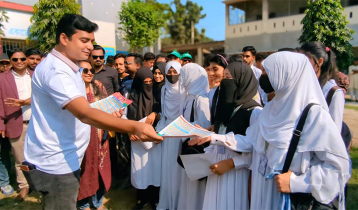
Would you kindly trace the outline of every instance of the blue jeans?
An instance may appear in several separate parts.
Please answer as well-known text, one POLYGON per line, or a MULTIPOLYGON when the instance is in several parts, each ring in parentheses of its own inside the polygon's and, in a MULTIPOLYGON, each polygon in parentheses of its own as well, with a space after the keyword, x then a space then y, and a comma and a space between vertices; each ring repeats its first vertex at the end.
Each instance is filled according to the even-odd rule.
POLYGON ((91 203, 94 208, 98 208, 102 206, 103 198, 104 198, 105 188, 104 184, 101 178, 99 178, 99 188, 95 194, 93 196, 85 198, 79 201, 77 201, 77 205, 80 210, 90 207, 91 205, 91 203))
POLYGON ((3 142, 4 144, 5 139, 1 138, 0 139, 0 187, 2 187, 6 186, 10 184, 9 179, 9 177, 7 169, 4 164, 3 162, 1 152, 3 142))

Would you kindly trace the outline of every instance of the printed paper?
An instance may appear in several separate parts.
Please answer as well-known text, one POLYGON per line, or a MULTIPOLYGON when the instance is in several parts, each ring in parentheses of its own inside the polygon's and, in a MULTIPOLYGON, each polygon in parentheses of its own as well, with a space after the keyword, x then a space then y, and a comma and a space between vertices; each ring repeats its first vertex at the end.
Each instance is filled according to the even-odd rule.
POLYGON ((193 125, 186 120, 183 116, 179 116, 178 118, 171 123, 161 131, 158 134, 163 137, 206 137, 210 136, 213 132, 208 131, 204 129, 198 128, 193 125))
POLYGON ((215 158, 215 154, 213 153, 204 153, 202 154, 184 155, 180 155, 180 157, 182 161, 185 168, 186 173, 191 181, 194 181, 199 179, 210 175, 214 173, 210 170, 210 166, 216 163, 215 158))
POLYGON ((94 108, 98 109, 110 114, 123 108, 125 108, 132 103, 132 101, 126 98, 119 93, 117 92, 106 98, 95 102, 90 104, 91 107, 94 108))

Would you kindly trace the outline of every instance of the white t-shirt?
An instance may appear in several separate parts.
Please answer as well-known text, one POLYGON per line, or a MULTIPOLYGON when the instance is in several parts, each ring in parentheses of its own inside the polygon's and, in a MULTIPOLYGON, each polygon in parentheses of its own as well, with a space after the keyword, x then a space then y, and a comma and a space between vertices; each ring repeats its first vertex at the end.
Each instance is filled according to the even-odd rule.
POLYGON ((52 50, 48 55, 37 67, 32 78, 32 101, 31 105, 32 111, 32 115, 25 140, 24 151, 25 160, 32 164, 36 165, 37 169, 44 172, 57 175, 70 173, 79 169, 90 138, 90 126, 83 123, 67 110, 63 109, 68 103, 77 98, 82 97, 86 97, 85 85, 81 76, 80 68, 75 64, 56 50, 52 50))
MULTIPOLYGON (((20 100, 25 100, 31 97, 31 78, 30 74, 27 69, 25 73, 23 76, 22 76, 17 73, 13 70, 12 71, 12 72, 14 76, 18 94, 20 100)), ((30 120, 31 114, 31 107, 30 105, 26 105, 21 107, 22 111, 23 121, 27 121, 30 120)))

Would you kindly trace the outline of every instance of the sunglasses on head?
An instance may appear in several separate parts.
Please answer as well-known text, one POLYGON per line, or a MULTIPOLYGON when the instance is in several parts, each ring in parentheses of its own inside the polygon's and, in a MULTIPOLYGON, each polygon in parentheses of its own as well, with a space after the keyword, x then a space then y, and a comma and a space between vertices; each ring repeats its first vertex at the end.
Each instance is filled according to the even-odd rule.
POLYGON ((22 58, 12 58, 10 59, 14 62, 16 62, 20 59, 22 61, 26 61, 26 58, 24 57, 22 58))
POLYGON ((92 58, 96 60, 98 58, 100 58, 100 60, 104 59, 104 56, 96 56, 92 55, 92 58))
POLYGON ((95 74, 95 70, 93 69, 83 68, 83 71, 81 71, 85 74, 88 74, 89 70, 92 74, 95 74))

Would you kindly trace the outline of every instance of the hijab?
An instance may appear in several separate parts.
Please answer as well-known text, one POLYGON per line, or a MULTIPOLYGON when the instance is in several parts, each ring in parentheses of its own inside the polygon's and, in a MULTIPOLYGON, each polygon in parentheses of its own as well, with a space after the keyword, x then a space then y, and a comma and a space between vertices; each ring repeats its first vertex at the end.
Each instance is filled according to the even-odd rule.
POLYGON ((129 106, 128 107, 128 113, 127 115, 128 119, 138 121, 149 115, 153 110, 153 106, 154 102, 152 88, 153 88, 153 84, 145 84, 143 83, 146 78, 150 78, 153 79, 153 75, 151 70, 147 67, 142 67, 140 68, 139 68, 133 80, 132 87, 129 95, 129 99, 133 101, 131 105, 129 106))
POLYGON ((221 81, 217 104, 215 118, 215 124, 219 124, 224 123, 225 126, 230 119, 232 114, 236 107, 241 106, 240 109, 248 109, 253 107, 260 106, 253 98, 257 94, 258 84, 257 80, 253 72, 250 67, 246 64, 240 61, 236 62, 231 62, 227 67, 233 79, 224 79, 221 81))
POLYGON ((174 120, 178 117, 179 117, 181 113, 179 108, 181 100, 181 94, 179 90, 179 81, 174 84, 170 83, 165 76, 168 72, 169 68, 174 68, 177 72, 179 75, 181 72, 181 68, 182 68, 180 63, 176 61, 171 61, 166 64, 164 77, 165 77, 165 83, 162 89, 162 95, 161 99, 162 103, 162 114, 168 119, 174 120))
MULTIPOLYGON (((269 142, 266 152, 268 160, 268 166, 273 170, 282 170, 293 132, 297 125, 300 116, 305 107, 311 103, 317 104, 311 108, 307 117, 297 148, 298 153, 317 151, 321 151, 333 154, 344 163, 337 166, 341 188, 344 181, 349 179, 349 157, 339 131, 333 121, 328 111, 328 107, 313 68, 310 62, 306 56, 302 54, 289 52, 279 52, 270 55, 262 62, 276 95, 273 100, 266 104, 257 121, 247 129, 247 135, 258 153, 263 153, 265 149, 265 142, 269 142)), ((311 191, 313 196, 320 202, 325 201, 336 196, 336 192, 322 191, 319 186, 311 185, 311 191)), ((321 179, 320 174, 313 171, 312 170, 310 180, 321 179)), ((331 178, 333 183, 339 181, 331 178)))
POLYGON ((160 83, 156 82, 153 78, 153 92, 154 98, 156 101, 156 102, 160 103, 161 90, 165 83, 165 73, 166 63, 162 62, 160 62, 155 64, 152 71, 153 74, 153 76, 156 69, 159 69, 164 78, 163 81, 159 82, 160 83))

